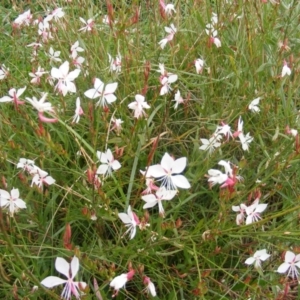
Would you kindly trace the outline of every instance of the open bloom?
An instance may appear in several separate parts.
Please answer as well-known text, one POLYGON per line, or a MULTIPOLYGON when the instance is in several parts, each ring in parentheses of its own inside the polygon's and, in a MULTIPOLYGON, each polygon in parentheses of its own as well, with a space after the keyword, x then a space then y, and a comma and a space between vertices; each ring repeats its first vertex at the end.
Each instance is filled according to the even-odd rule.
POLYGON ((294 279, 298 279, 299 273, 298 268, 300 268, 300 254, 295 255, 294 253, 290 251, 286 251, 285 256, 285 261, 278 267, 277 272, 282 274, 287 272, 287 277, 291 277, 294 279))
POLYGON ((96 78, 95 77, 94 84, 94 88, 90 89, 83 94, 87 97, 87 98, 92 99, 100 98, 98 102, 97 101, 96 106, 100 105, 104 107, 106 104, 110 104, 114 102, 117 99, 114 93, 117 89, 118 83, 112 83, 105 85, 104 84, 100 79, 96 78))
POLYGON ((146 177, 153 177, 157 179, 162 182, 162 186, 165 186, 167 190, 177 190, 177 188, 190 189, 190 184, 185 176, 181 175, 186 166, 187 162, 186 156, 176 160, 167 153, 165 153, 162 159, 160 164, 153 165, 148 167, 146 177))
POLYGON ((110 72, 120 73, 121 71, 121 64, 122 64, 121 60, 122 58, 120 54, 117 55, 115 59, 113 59, 113 57, 109 54, 108 53, 110 68, 109 66, 110 72))
POLYGON ((221 139, 222 139, 221 135, 215 134, 213 134, 211 138, 208 139, 200 138, 200 140, 202 143, 202 144, 199 148, 199 149, 204 151, 208 151, 209 154, 212 154, 215 150, 217 148, 221 146, 220 138, 221 139))
POLYGON ((210 43, 216 44, 214 45, 218 48, 221 47, 221 42, 217 35, 218 35, 218 31, 215 29, 213 24, 207 24, 206 27, 205 32, 206 30, 207 35, 211 36, 210 37, 210 43))
POLYGON ((78 123, 80 119, 80 116, 83 115, 84 111, 83 113, 83 110, 81 106, 80 99, 78 96, 76 100, 76 105, 75 114, 73 118, 73 122, 72 120, 73 124, 74 122, 78 123))
POLYGON ((156 192, 155 195, 153 194, 144 195, 141 197, 143 201, 147 202, 143 205, 143 209, 155 207, 153 206, 158 205, 160 215, 164 216, 164 209, 162 203, 163 200, 168 200, 166 201, 172 200, 175 196, 177 192, 176 190, 168 190, 164 187, 160 187, 156 192))
POLYGON ((161 85, 160 95, 164 95, 168 93, 171 89, 172 91, 170 84, 176 82, 178 78, 179 77, 175 74, 170 73, 165 70, 164 64, 159 64, 159 68, 158 72, 162 73, 161 74, 160 78, 159 78, 161 85))
POLYGON ((59 81, 55 87, 55 91, 57 89, 64 97, 68 92, 75 93, 76 93, 76 87, 74 83, 73 82, 79 75, 80 74, 80 70, 79 69, 69 72, 69 63, 70 62, 66 61, 58 68, 53 67, 51 71, 51 76, 59 81))
POLYGON ((235 137, 239 137, 242 147, 242 148, 244 151, 248 151, 249 149, 249 144, 253 141, 253 137, 250 136, 250 133, 248 133, 245 135, 244 136, 243 129, 243 121, 240 115, 238 122, 238 127, 237 131, 232 135, 235 137))
POLYGON ((259 204, 259 198, 258 198, 254 200, 253 204, 247 207, 246 210, 247 217, 246 220, 246 225, 259 221, 261 218, 260 214, 266 209, 268 204, 259 204))
POLYGON ((49 51, 50 52, 45 54, 50 58, 50 62, 61 62, 61 58, 59 57, 61 52, 59 51, 54 51, 52 47, 50 47, 49 51))
POLYGON ((122 123, 125 121, 123 121, 119 118, 120 119, 116 119, 115 117, 113 117, 111 123, 112 121, 112 125, 111 130, 115 130, 117 134, 121 134, 120 133, 122 129, 122 123))
POLYGON ((245 215, 247 206, 245 204, 241 204, 238 206, 232 206, 232 210, 236 212, 238 212, 238 213, 236 217, 236 224, 238 225, 242 225, 244 222, 245 215))
POLYGON ((5 96, 1 98, 0 97, 0 102, 13 102, 16 108, 18 107, 18 105, 24 104, 24 101, 21 101, 20 97, 24 92, 26 89, 26 85, 25 87, 17 90, 14 88, 10 89, 8 93, 9 95, 10 96, 5 96))
POLYGON ((229 160, 228 162, 223 160, 220 160, 218 164, 224 167, 225 171, 225 174, 220 171, 216 169, 212 169, 208 170, 208 175, 209 177, 208 181, 212 187, 216 184, 218 184, 222 185, 220 187, 222 188, 227 187, 227 188, 231 193, 232 191, 233 193, 235 184, 243 179, 241 176, 235 174, 236 169, 234 170, 232 169, 229 160))
POLYGON ((17 168, 20 168, 28 173, 32 173, 31 172, 36 166, 35 167, 35 162, 33 160, 22 158, 20 158, 18 164, 17 163, 17 168))
POLYGON ((159 0, 160 10, 163 17, 164 19, 165 15, 169 17, 172 16, 173 12, 176 13, 176 12, 174 4, 165 4, 164 0, 159 0))
POLYGON ((143 283, 146 285, 146 289, 147 293, 150 293, 152 297, 155 297, 156 295, 156 290, 155 286, 149 277, 145 276, 143 279, 143 283))
POLYGON ((28 26, 29 26, 32 20, 32 15, 30 10, 28 10, 18 16, 15 20, 14 19, 13 25, 19 27, 23 25, 28 26))
POLYGON ((80 299, 80 290, 86 287, 86 282, 74 282, 74 278, 78 272, 79 268, 79 262, 78 257, 74 256, 70 264, 63 258, 57 256, 55 263, 55 267, 58 272, 64 275, 68 279, 62 279, 58 277, 54 276, 50 276, 41 281, 41 284, 48 288, 51 288, 61 284, 66 284, 61 294, 61 298, 66 300, 70 300, 73 294, 77 299, 80 299))
POLYGON ((110 287, 113 287, 114 289, 114 293, 112 297, 118 296, 117 295, 120 289, 124 287, 125 288, 126 283, 134 277, 135 272, 136 271, 132 270, 127 273, 124 273, 120 275, 115 277, 110 283, 110 287))
POLYGON ((179 90, 175 93, 174 98, 174 100, 171 100, 175 102, 174 107, 174 109, 177 109, 179 104, 183 104, 184 102, 184 100, 181 95, 180 90, 179 90))
POLYGON ((133 110, 134 110, 134 116, 135 118, 139 118, 147 115, 144 110, 145 109, 151 108, 150 107, 146 101, 145 102, 145 97, 139 94, 138 93, 135 97, 135 101, 130 103, 127 107, 133 110))
POLYGON ((257 250, 254 254, 254 255, 248 258, 245 262, 245 264, 249 265, 254 264, 254 267, 257 269, 261 269, 261 261, 263 261, 267 260, 270 256, 270 254, 268 254, 266 249, 261 249, 263 250, 257 250))
POLYGON ((165 31, 169 34, 165 37, 167 38, 162 39, 159 43, 160 46, 163 50, 164 48, 168 42, 172 41, 174 37, 174 36, 177 31, 176 26, 175 28, 174 24, 171 24, 170 27, 165 27, 165 31))
POLYGON ((42 75, 47 74, 45 73, 49 73, 44 70, 44 69, 39 66, 37 70, 35 72, 31 72, 30 71, 29 76, 33 78, 30 82, 33 84, 38 84, 36 85, 40 84, 40 82, 42 75))
POLYGON ((217 126, 217 127, 214 134, 217 135, 223 135, 228 141, 230 137, 233 137, 232 130, 231 132, 231 127, 227 124, 223 122, 221 122, 221 125, 217 126))
POLYGON ((77 57, 78 53, 78 52, 82 52, 85 50, 79 46, 79 41, 76 41, 71 47, 71 56, 77 57))
POLYGON ((54 110, 50 102, 45 102, 47 95, 47 93, 45 93, 41 96, 43 97, 39 100, 38 101, 36 97, 30 98, 26 97, 26 99, 37 111, 38 109, 38 114, 39 118, 42 122, 51 123, 57 122, 57 119, 53 118, 48 118, 44 116, 44 112, 54 112, 54 110))
POLYGON ((26 204, 23 200, 19 198, 19 190, 13 188, 9 194, 7 191, 0 189, 0 204, 1 208, 8 208, 9 213, 12 218, 14 214, 14 213, 18 211, 19 209, 23 209, 26 208, 26 204))
POLYGON ((260 97, 259 97, 255 99, 251 101, 251 102, 248 107, 248 109, 254 113, 256 113, 260 111, 260 108, 258 106, 260 101, 260 97))
POLYGON ((79 17, 80 21, 86 26, 83 26, 83 27, 79 29, 79 31, 88 32, 88 31, 92 31, 92 30, 94 26, 94 20, 92 19, 88 19, 87 21, 85 20, 81 17, 79 17))
POLYGON ((40 188, 42 188, 43 184, 50 185, 51 185, 56 182, 55 181, 52 176, 48 176, 48 173, 45 171, 36 166, 29 172, 33 175, 31 186, 36 185, 40 188))
POLYGON ((97 151, 97 156, 101 163, 102 163, 98 168, 96 172, 96 173, 104 176, 111 175, 113 169, 115 171, 121 168, 121 165, 118 160, 115 160, 113 155, 110 149, 106 149, 108 150, 105 152, 103 152, 97 151))
POLYGON ((125 233, 125 234, 129 233, 130 235, 130 239, 133 239, 136 234, 136 228, 140 223, 140 221, 136 214, 133 212, 132 211, 131 206, 129 205, 127 210, 127 214, 125 213, 119 213, 118 215, 119 217, 128 229, 127 230, 125 233))

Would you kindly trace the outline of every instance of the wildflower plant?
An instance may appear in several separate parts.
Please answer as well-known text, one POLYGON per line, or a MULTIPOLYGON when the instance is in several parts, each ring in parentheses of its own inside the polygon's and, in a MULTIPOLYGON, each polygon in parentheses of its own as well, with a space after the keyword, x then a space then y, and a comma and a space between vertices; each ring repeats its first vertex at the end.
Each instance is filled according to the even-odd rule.
POLYGON ((1 33, 0 76, 0 161, 1 165, 0 194, 1 299, 145 299, 153 298, 166 299, 292 299, 298 287, 300 244, 299 233, 299 152, 299 84, 299 25, 300 1, 162 1, 89 1, 88 8, 82 5, 83 1, 37 1, 22 1, 5 1, 0 4, 1 33))

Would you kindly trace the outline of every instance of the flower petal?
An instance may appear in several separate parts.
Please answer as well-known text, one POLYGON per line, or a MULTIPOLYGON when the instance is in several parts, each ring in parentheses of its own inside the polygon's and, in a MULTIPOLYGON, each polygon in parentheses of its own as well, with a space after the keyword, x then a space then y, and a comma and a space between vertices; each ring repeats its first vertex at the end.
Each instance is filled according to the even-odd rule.
POLYGON ((73 279, 76 275, 79 269, 79 259, 75 256, 74 256, 71 262, 71 278, 73 279))
POLYGON ((43 281, 42 279, 41 284, 47 287, 47 288, 51 288, 58 285, 66 283, 66 280, 60 278, 55 276, 48 276, 50 277, 46 277, 43 281))
POLYGON ((58 272, 64 275, 68 278, 69 278, 69 273, 70 265, 64 258, 58 257, 57 256, 55 263, 55 267, 58 272))
POLYGON ((181 175, 174 175, 176 176, 171 176, 172 181, 174 185, 180 188, 185 189, 189 189, 191 186, 189 182, 185 176, 181 175))

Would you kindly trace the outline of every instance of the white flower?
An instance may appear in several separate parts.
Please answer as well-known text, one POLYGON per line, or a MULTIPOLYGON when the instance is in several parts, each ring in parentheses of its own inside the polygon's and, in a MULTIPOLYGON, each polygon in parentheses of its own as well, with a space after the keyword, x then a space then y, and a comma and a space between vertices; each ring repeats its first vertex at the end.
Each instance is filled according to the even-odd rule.
POLYGON ((57 256, 55 263, 55 267, 58 272, 64 275, 68 279, 62 279, 58 277, 54 276, 50 276, 41 281, 41 284, 48 288, 51 288, 61 284, 66 284, 61 294, 61 298, 66 300, 70 300, 73 294, 77 299, 80 299, 80 289, 85 289, 87 283, 83 282, 75 282, 74 279, 79 269, 79 262, 78 257, 74 256, 70 264, 63 258, 57 256))
POLYGON ((209 154, 212 154, 215 150, 217 148, 221 146, 221 142, 219 142, 222 137, 219 135, 214 134, 209 140, 202 138, 200 138, 200 140, 202 143, 202 144, 199 148, 199 149, 204 151, 208 151, 209 154))
POLYGON ((119 213, 118 215, 119 217, 128 229, 126 230, 125 234, 129 233, 130 235, 130 239, 133 239, 136 234, 136 228, 140 223, 140 221, 136 214, 131 210, 131 206, 129 205, 127 210, 127 214, 125 213, 119 213))
POLYGON ((242 225, 244 221, 246 210, 247 206, 245 204, 241 204, 238 206, 232 206, 232 210, 236 212, 239 212, 236 217, 236 224, 238 225, 242 225))
POLYGON ((167 16, 172 16, 173 12, 176 13, 176 11, 174 5, 175 4, 167 4, 166 6, 165 4, 164 10, 167 16))
POLYGON ((9 72, 9 68, 5 68, 7 67, 3 64, 1 65, 0 66, 0 80, 2 80, 6 78, 8 76, 9 72))
POLYGON ((57 21, 64 16, 65 13, 63 12, 62 8, 55 8, 51 13, 52 19, 53 17, 55 21, 57 21))
POLYGON ((260 97, 257 98, 251 101, 250 105, 249 103, 248 109, 254 113, 256 113, 260 111, 260 107, 259 109, 258 105, 260 101, 260 97))
POLYGON ((238 129, 233 135, 234 137, 238 136, 242 145, 242 149, 245 151, 248 151, 249 149, 249 144, 253 141, 253 137, 250 136, 250 133, 248 133, 245 135, 244 136, 243 129, 243 121, 240 115, 238 123, 238 129))
POLYGON ((184 103, 184 99, 182 98, 179 89, 175 94, 174 100, 171 100, 175 102, 174 107, 174 109, 177 109, 179 104, 180 104, 184 103))
POLYGON ((150 293, 152 297, 155 297, 156 295, 156 291, 155 286, 152 281, 151 281, 149 277, 145 276, 143 279, 143 283, 146 285, 146 289, 147 293, 150 293))
POLYGON ((175 28, 174 24, 171 24, 170 27, 165 27, 165 30, 168 34, 166 38, 162 39, 159 43, 159 44, 162 49, 164 49, 164 48, 168 42, 172 41, 174 37, 174 36, 177 31, 176 26, 175 28))
POLYGON ((94 84, 94 88, 90 89, 83 94, 87 97, 87 98, 92 99, 100 98, 98 102, 97 101, 96 106, 100 105, 104 107, 106 104, 110 104, 114 102, 117 98, 114 94, 115 90, 117 89, 118 83, 112 83, 105 85, 104 84, 100 79, 96 78, 95 77, 94 84))
POLYGON ((160 91, 160 95, 164 95, 168 93, 171 89, 170 84, 176 82, 178 78, 179 77, 175 74, 169 73, 165 71, 164 64, 159 64, 159 70, 158 70, 161 74, 160 78, 159 79, 162 86, 160 91))
POLYGON ((80 117, 83 113, 83 111, 81 107, 80 99, 78 96, 76 100, 76 105, 75 114, 73 118, 72 122, 78 123, 80 119, 80 117))
POLYGON ((39 100, 38 101, 36 97, 32 97, 32 99, 28 97, 26 97, 26 99, 37 111, 42 112, 49 111, 47 112, 52 112, 54 111, 51 103, 47 102, 45 102, 47 95, 47 93, 43 93, 42 98, 39 100))
POLYGON ((228 179, 228 175, 223 173, 219 170, 215 169, 209 169, 208 171, 208 175, 209 177, 208 182, 212 184, 210 185, 213 186, 217 184, 222 184, 228 179))
POLYGON ((111 130, 115 130, 117 134, 121 134, 120 133, 122 129, 122 123, 125 121, 123 121, 119 118, 120 119, 116 119, 114 116, 112 119, 112 125, 111 130))
POLYGON ((13 102, 16 107, 18 107, 19 104, 24 104, 24 103, 19 97, 23 94, 26 89, 26 85, 25 87, 17 90, 15 88, 11 88, 8 93, 9 95, 10 96, 5 96, 1 98, 0 97, 0 102, 13 102))
POLYGON ((26 208, 26 204, 23 200, 19 198, 19 190, 13 188, 9 194, 7 191, 0 189, 0 204, 1 208, 8 208, 9 213, 12 218, 14 214, 14 213, 18 211, 20 209, 24 209, 26 208))
POLYGON ((78 52, 82 52, 85 50, 79 46, 79 41, 76 41, 71 47, 71 56, 74 57, 72 58, 77 57, 78 53, 78 52))
POLYGON ((260 214, 266 209, 268 204, 259 204, 259 198, 258 198, 254 200, 253 204, 247 207, 246 210, 247 217, 246 220, 246 225, 259 221, 261 218, 260 214))
POLYGON ((35 167, 35 162, 33 160, 22 158, 20 158, 18 164, 17 163, 17 168, 20 168, 25 171, 29 173, 31 173, 31 172, 35 167))
POLYGON ((75 93, 76 93, 76 87, 74 83, 73 82, 79 75, 80 74, 80 70, 79 69, 69 72, 69 63, 70 62, 66 61, 58 68, 53 67, 51 71, 51 76, 59 81, 55 87, 55 91, 57 89, 64 97, 68 92, 75 93))
POLYGON ((92 30, 94 25, 94 21, 93 19, 89 19, 86 21, 81 17, 79 17, 80 21, 86 25, 78 30, 80 31, 87 32, 92 30))
POLYGON ((197 75, 198 74, 201 74, 203 70, 204 64, 204 60, 203 60, 199 58, 194 61, 194 62, 196 70, 197 75))
POLYGON ((121 67, 122 61, 121 63, 122 58, 120 54, 119 53, 116 57, 116 59, 113 59, 111 55, 108 53, 110 68, 109 66, 110 72, 120 73, 121 71, 121 67))
POLYGON ((51 185, 55 183, 55 179, 52 179, 54 178, 50 176, 49 177, 47 172, 35 166, 35 168, 31 170, 31 174, 33 175, 31 186, 31 188, 34 184, 36 185, 40 188, 42 188, 43 184, 50 185, 51 185))
POLYGON ((59 57, 61 52, 59 51, 54 51, 52 47, 50 47, 49 52, 48 54, 47 52, 47 56, 51 57, 50 58, 51 63, 52 61, 57 62, 61 62, 61 59, 59 57))
POLYGON ((155 207, 153 206, 158 205, 160 215, 164 216, 164 209, 162 203, 163 200, 172 200, 175 196, 177 192, 176 190, 168 190, 163 186, 157 190, 155 196, 154 194, 150 194, 144 195, 141 197, 144 202, 145 200, 146 204, 144 204, 143 209, 150 208, 155 207))
POLYGON ((96 172, 98 174, 105 176, 110 176, 113 170, 115 171, 121 168, 121 165, 118 160, 115 160, 113 155, 110 149, 106 149, 108 150, 105 152, 103 152, 97 151, 97 156, 101 163, 102 163, 98 168, 96 172))
POLYGON ((134 116, 135 118, 139 118, 145 116, 147 116, 144 110, 150 108, 150 106, 145 101, 145 97, 139 94, 138 93, 135 97, 135 101, 130 103, 128 106, 128 108, 134 110, 134 116))
POLYGON ((267 260, 270 256, 270 254, 268 254, 266 249, 261 249, 263 250, 257 250, 254 254, 254 255, 248 258, 245 262, 245 264, 250 265, 254 263, 254 267, 257 269, 261 269, 261 261, 263 261, 267 260))
POLYGON ((182 175, 180 175, 186 167, 187 161, 186 157, 183 157, 176 160, 167 153, 165 153, 162 159, 160 164, 149 166, 147 170, 147 177, 153 177, 157 179, 162 182, 162 186, 165 186, 167 190, 177 190, 177 188, 189 189, 191 187, 186 177, 182 175))
POLYGON ((13 24, 17 26, 23 26, 21 25, 29 26, 31 22, 32 18, 32 13, 31 15, 30 9, 21 14, 14 20, 13 24))
POLYGON ((38 84, 40 83, 40 79, 42 76, 43 75, 47 73, 49 73, 44 70, 44 69, 39 66, 38 67, 38 68, 34 73, 32 72, 29 73, 29 76, 34 78, 30 81, 33 84, 38 84))
POLYGON ((117 295, 120 289, 124 287, 125 288, 126 283, 134 277, 135 272, 136 271, 132 270, 127 273, 124 273, 120 275, 115 277, 110 283, 110 287, 113 287, 114 289, 114 293, 112 297, 118 296, 117 295))
POLYGON ((282 69, 281 76, 282 77, 287 76, 285 75, 290 76, 291 74, 291 70, 288 66, 286 61, 284 61, 284 64, 282 69))
POLYGON ((280 265, 277 270, 277 272, 282 274, 288 272, 287 277, 291 277, 294 279, 298 279, 299 273, 298 268, 300 268, 300 254, 295 255, 294 253, 290 251, 286 251, 285 256, 285 262, 280 265))
POLYGON ((217 126, 217 127, 214 134, 217 135, 223 135, 225 138, 229 139, 229 137, 233 137, 232 130, 231 132, 231 127, 227 124, 222 122, 220 126, 217 126))

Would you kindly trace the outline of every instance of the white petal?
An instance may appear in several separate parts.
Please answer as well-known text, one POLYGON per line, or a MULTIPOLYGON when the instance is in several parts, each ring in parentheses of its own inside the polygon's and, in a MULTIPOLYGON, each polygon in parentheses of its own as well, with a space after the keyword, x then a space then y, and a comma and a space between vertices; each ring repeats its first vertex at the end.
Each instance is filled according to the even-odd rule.
POLYGON ((64 258, 58 257, 57 256, 55 263, 55 267, 58 272, 64 275, 68 278, 69 278, 69 273, 70 265, 64 258))
POLYGON ((132 221, 128 215, 129 214, 123 213, 119 213, 118 215, 120 219, 121 219, 123 223, 128 224, 132 224, 132 221))
POLYGON ((182 172, 185 168, 187 163, 187 161, 186 157, 181 157, 183 158, 180 158, 174 161, 172 169, 172 173, 174 174, 178 174, 182 172))
POLYGON ((285 258, 285 262, 289 263, 293 262, 295 258, 295 254, 294 253, 290 251, 286 251, 285 258))
POLYGON ((171 177, 172 179, 173 184, 178 187, 184 189, 189 189, 191 186, 186 177, 182 175, 176 175, 171 177))
POLYGON ((94 99, 100 96, 100 95, 96 89, 90 89, 88 90, 83 94, 88 98, 91 99, 94 99))
POLYGON ((108 165, 107 164, 103 164, 99 166, 96 172, 98 174, 103 175, 107 173, 108 169, 108 165))
POLYGON ((286 263, 283 263, 278 267, 277 272, 279 273, 283 273, 288 272, 286 271, 290 268, 290 264, 289 264, 285 262, 286 263))
POLYGON ((105 94, 107 94, 114 93, 117 88, 118 84, 119 83, 110 83, 112 84, 107 84, 105 87, 104 95, 105 94))
POLYGON ((245 262, 245 264, 250 265, 254 263, 255 261, 254 257, 249 257, 245 262))
POLYGON ((114 160, 112 164, 111 165, 111 166, 113 170, 117 170, 121 168, 121 164, 118 162, 120 161, 114 160))
POLYGON ((47 288, 51 288, 58 285, 66 283, 66 280, 60 278, 55 276, 48 276, 50 277, 46 277, 43 281, 42 279, 41 284, 47 287, 47 288))
POLYGON ((73 279, 76 275, 79 269, 79 259, 75 256, 74 256, 71 262, 71 278, 73 279))

